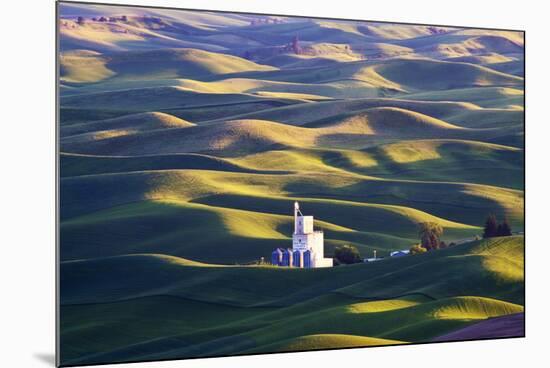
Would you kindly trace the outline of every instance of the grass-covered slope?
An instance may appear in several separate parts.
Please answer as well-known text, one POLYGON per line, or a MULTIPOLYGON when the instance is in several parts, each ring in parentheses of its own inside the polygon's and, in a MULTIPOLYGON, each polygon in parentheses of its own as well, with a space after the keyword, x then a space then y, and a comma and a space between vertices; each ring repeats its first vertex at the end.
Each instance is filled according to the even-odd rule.
POLYGON ((275 343, 262 346, 258 348, 252 349, 247 352, 254 353, 267 351, 280 352, 315 350, 321 350, 343 348, 391 345, 403 343, 399 341, 386 339, 352 335, 338 334, 319 334, 315 335, 309 335, 293 338, 275 343))
MULTIPOLYGON (((222 94, 200 93, 177 86, 161 86, 159 87, 148 87, 118 90, 85 94, 80 94, 64 97, 62 104, 63 107, 83 109, 98 109, 132 111, 139 112, 163 110, 169 111, 170 109, 185 108, 208 105, 219 105, 258 102, 272 98, 277 100, 278 96, 273 97, 269 96, 264 97, 257 95, 226 93, 228 94, 222 94), (214 98, 216 99, 216 104, 211 104, 214 98)), ((287 96, 280 98, 284 100, 287 96)), ((289 100, 295 100, 295 97, 289 100)))
MULTIPOLYGON (((97 303, 111 301, 117 301, 158 294, 184 297, 199 301, 222 302, 226 304, 242 306, 282 305, 306 299, 323 291, 332 291, 353 297, 371 299, 393 299, 403 295, 416 294, 435 299, 464 295, 464 291, 474 287, 475 295, 502 299, 516 303, 522 303, 523 257, 523 236, 515 236, 473 242, 422 255, 389 259, 371 264, 362 264, 332 268, 306 270, 256 266, 221 266, 213 264, 200 264, 176 257, 152 254, 139 254, 62 262, 62 283, 65 291, 61 296, 63 304, 97 303), (445 268, 463 269, 462 273, 449 273, 447 278, 434 277, 446 273, 445 268), (197 278, 195 283, 178 283, 178 279, 197 278), (471 275, 463 283, 455 282, 465 274, 471 275), (265 286, 260 288, 253 284, 244 283, 248 279, 265 286), (230 285, 224 285, 224 280, 229 278, 236 281, 230 285), (501 264, 490 264, 491 259, 501 260, 501 264), (516 273, 517 277, 502 277, 511 272, 516 273), (87 291, 78 287, 83 283, 88 285, 87 291), (396 283, 391 280, 400 279, 407 282, 396 283), (507 284, 509 288, 500 288, 500 283, 507 284), (428 283, 427 278, 441 280, 428 283), (216 287, 220 292, 212 292, 216 287)), ((374 312, 381 308, 386 311, 387 307, 376 306, 374 312)))
MULTIPOLYGON (((262 204, 250 201, 243 203, 249 209, 255 209, 261 212, 288 214, 288 203, 295 198, 309 199, 312 205, 328 200, 342 201, 360 206, 388 204, 408 208, 413 212, 415 208, 424 209, 428 212, 440 213, 442 217, 454 219, 469 219, 466 223, 477 224, 483 216, 484 211, 491 210, 505 211, 518 223, 522 221, 523 196, 522 191, 478 184, 381 179, 337 172, 327 173, 312 172, 308 173, 247 174, 201 170, 160 170, 128 173, 96 175, 66 178, 62 179, 61 186, 67 193, 61 214, 63 219, 117 205, 149 199, 159 200, 204 201, 208 198, 253 197, 267 201, 262 204), (100 202, 95 201, 89 193, 102 193, 104 200, 100 202), (463 206, 462 212, 453 211, 452 207, 463 206), (274 205, 277 200, 282 200, 280 205, 274 205)), ((351 219, 344 217, 341 222, 345 223, 351 219)))
POLYGON ((93 132, 107 132, 112 131, 127 130, 136 132, 140 131, 193 126, 194 124, 171 115, 159 112, 146 112, 144 113, 132 114, 110 119, 96 121, 85 123, 75 124, 68 126, 61 127, 60 134, 62 137, 71 136, 93 132))
POLYGON ((518 256, 523 251, 523 237, 510 237, 471 243, 423 255, 381 261, 377 263, 315 270, 294 270, 266 267, 238 267, 198 264, 183 259, 158 255, 137 255, 62 263, 62 308, 67 317, 66 326, 62 331, 65 349, 62 353, 68 362, 98 362, 112 360, 167 358, 181 356, 200 356, 254 352, 299 350, 303 347, 314 348, 311 343, 336 343, 336 347, 362 346, 425 341, 486 319, 521 312, 523 300, 523 258, 518 256), (508 267, 493 269, 483 262, 491 257, 513 262, 521 277, 516 279, 502 279, 497 272, 508 267), (106 334, 105 324, 122 332, 106 334), (394 279, 409 280, 409 284, 395 283, 394 279), (86 292, 78 287, 83 283, 89 286, 86 292), (131 317, 126 313, 130 307, 133 312, 131 317), (137 317, 142 323, 131 323, 137 317), (456 268, 462 272, 447 272, 456 268))
POLYGON ((178 48, 170 49, 166 48, 159 50, 136 51, 110 54, 106 56, 96 53, 68 53, 60 60, 61 66, 61 81, 74 83, 79 82, 99 81, 109 78, 114 78, 121 80, 183 78, 196 78, 242 72, 277 70, 273 67, 262 65, 234 56, 190 48, 178 48))
MULTIPOLYGON (((162 252, 208 262, 218 262, 226 264, 251 262, 270 255, 275 247, 287 247, 291 245, 289 234, 292 228, 292 217, 288 215, 266 214, 255 211, 239 209, 249 198, 230 197, 220 199, 219 206, 155 201, 127 205, 64 221, 62 228, 64 234, 62 255, 63 259, 73 259, 140 252, 162 252), (225 203, 227 208, 221 207, 225 203)), ((318 227, 325 230, 326 253, 331 255, 333 246, 345 243, 355 244, 366 255, 377 249, 382 256, 392 249, 406 248, 416 241, 416 225, 418 221, 430 220, 442 223, 447 231, 446 239, 460 239, 479 233, 480 229, 475 227, 443 220, 419 211, 408 211, 404 208, 379 206, 361 206, 331 201, 320 201, 314 207, 324 214, 319 216, 318 227), (346 211, 359 216, 351 228, 344 227, 337 216, 346 211), (391 225, 386 225, 389 220, 403 228, 399 231, 390 233, 391 225), (365 220, 369 217, 378 216, 376 222, 369 223, 365 220), (330 206, 335 208, 335 214, 330 213, 330 206)), ((281 199, 269 202, 281 209, 290 201, 281 199)), ((256 198, 261 204, 263 198, 256 198)))
MULTIPOLYGON (((319 183, 320 174, 271 174, 247 172, 241 167, 199 156, 185 158, 196 164, 217 165, 212 169, 235 170, 230 172, 195 170, 138 171, 131 173, 88 175, 64 178, 60 183, 63 192, 62 205, 62 258, 75 259, 90 256, 124 254, 139 249, 170 254, 217 263, 230 263, 256 260, 263 256, 267 257, 272 247, 289 245, 291 219, 288 209, 294 200, 299 200, 307 211, 315 214, 321 228, 325 228, 329 253, 332 246, 346 241, 361 247, 364 253, 376 248, 386 250, 402 247, 412 243, 416 237, 417 223, 427 221, 440 222, 446 228, 445 239, 455 240, 481 233, 478 225, 482 223, 486 213, 498 209, 499 214, 506 214, 514 226, 523 226, 522 195, 520 191, 481 185, 425 182, 381 180, 341 173, 323 174, 323 180, 319 183), (103 199, 100 203, 93 199, 100 192, 103 199), (264 221, 260 228, 257 221, 264 221)), ((138 164, 138 160, 118 159, 101 159, 96 165, 103 167, 117 161, 138 164)), ((183 162, 176 155, 175 162, 183 162)), ((148 158, 142 164, 151 164, 148 158)), ((171 158, 159 156, 159 160, 171 158)))
POLYGON ((449 90, 442 92, 424 92, 411 94, 406 97, 415 100, 447 100, 471 102, 483 107, 490 108, 495 108, 522 109, 524 98, 524 93, 521 89, 502 87, 486 87, 482 88, 461 88, 449 90))
POLYGON ((309 172, 332 172, 342 174, 362 174, 370 177, 472 183, 506 187, 516 189, 523 189, 522 167, 524 159, 522 149, 514 147, 466 140, 431 139, 427 140, 403 140, 361 150, 309 148, 281 148, 234 158, 222 158, 209 155, 189 153, 160 155, 120 156, 105 156, 74 154, 61 154, 62 176, 90 175, 95 174, 152 170, 183 169, 195 169, 273 174, 309 172))
POLYGON ((472 64, 464 63, 441 62, 421 60, 401 60, 382 65, 376 68, 376 72, 385 78, 397 83, 405 89, 411 92, 415 90, 446 90, 470 86, 521 86, 523 81, 521 77, 513 76, 484 67, 472 64))
MULTIPOLYGON (((490 185, 470 184, 456 180, 475 175, 487 165, 487 176, 499 170, 513 174, 521 169, 521 157, 517 149, 495 145, 457 141, 404 141, 403 143, 386 145, 374 151, 272 151, 262 154, 229 159, 194 154, 115 157, 62 154, 61 166, 64 177, 61 183, 62 197, 62 258, 69 259, 130 253, 138 250, 164 253, 216 263, 248 262, 267 256, 272 248, 289 244, 290 224, 289 209, 294 200, 298 200, 320 221, 319 225, 327 231, 327 250, 329 254, 335 245, 349 242, 359 247, 365 255, 375 249, 383 251, 410 246, 415 240, 417 223, 427 221, 439 222, 445 227, 445 239, 454 240, 478 234, 487 213, 506 215, 517 230, 523 228, 523 195, 521 190, 498 187, 493 184, 508 185, 514 182, 501 175, 492 179, 490 185), (442 182, 423 180, 429 170, 443 169, 435 178, 442 182), (491 163, 508 162, 507 166, 491 169, 491 163), (447 167, 460 164, 460 175, 447 167), (252 218, 263 221, 261 229, 252 218), (401 176, 401 180, 389 179, 401 176), (385 177, 381 179, 368 174, 385 177), (95 199, 100 194, 102 201, 95 199)), ((475 180, 485 181, 479 173, 475 180)))
POLYGON ((70 137, 65 137, 61 140, 62 150, 66 152, 105 155, 138 155, 167 154, 191 152, 198 153, 214 153, 221 156, 237 156, 262 151, 284 148, 347 148, 351 145, 360 148, 374 145, 382 140, 413 138, 453 138, 485 141, 519 131, 520 127, 493 128, 483 129, 465 128, 422 114, 398 108, 370 108, 362 112, 343 114, 315 121, 303 126, 294 126, 273 121, 244 119, 223 121, 197 126, 180 126, 173 129, 143 130, 120 130, 126 134, 107 136, 102 139, 92 139, 84 145, 70 137))
POLYGON ((114 173, 161 170, 182 169, 196 169, 250 173, 269 173, 269 171, 258 170, 244 166, 227 159, 212 156, 197 154, 151 155, 147 156, 100 156, 62 153, 60 157, 61 173, 62 177, 114 173))
POLYGON ((520 32, 291 18, 287 17, 61 3, 59 24, 59 131, 61 302, 61 364, 84 364, 412 343, 456 339, 523 335, 524 273, 524 239, 520 235, 473 242, 489 214, 508 220, 515 235, 524 230, 524 35, 520 32), (267 266, 274 247, 291 247, 293 201, 299 201, 303 214, 315 216, 315 228, 324 231, 325 256, 332 257, 336 246, 354 245, 364 259, 375 252, 383 261, 321 269, 292 269, 267 266), (442 240, 458 245, 416 256, 388 257, 390 251, 406 249, 419 242, 418 224, 431 221, 443 227, 442 240))

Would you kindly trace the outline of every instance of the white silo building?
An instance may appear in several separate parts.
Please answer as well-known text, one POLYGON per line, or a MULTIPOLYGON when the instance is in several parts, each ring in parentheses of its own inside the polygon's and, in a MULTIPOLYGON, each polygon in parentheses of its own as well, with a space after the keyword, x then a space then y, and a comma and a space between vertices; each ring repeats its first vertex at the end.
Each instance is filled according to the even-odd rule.
POLYGON ((324 236, 323 232, 314 230, 314 220, 313 216, 305 216, 301 213, 298 202, 294 202, 294 231, 292 237, 292 249, 284 249, 278 248, 272 254, 272 264, 282 266, 305 268, 333 267, 333 258, 324 258, 324 236))

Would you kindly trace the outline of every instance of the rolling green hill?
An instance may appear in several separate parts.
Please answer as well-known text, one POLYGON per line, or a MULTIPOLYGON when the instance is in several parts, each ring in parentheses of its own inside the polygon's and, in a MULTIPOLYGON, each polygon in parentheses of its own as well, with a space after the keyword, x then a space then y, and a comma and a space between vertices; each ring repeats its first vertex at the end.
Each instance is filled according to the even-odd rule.
POLYGON ((74 124, 70 126, 61 127, 60 132, 61 137, 78 135, 93 132, 100 132, 119 131, 129 130, 134 132, 169 128, 186 127, 193 126, 194 124, 183 120, 165 113, 155 112, 148 112, 136 114, 126 115, 121 117, 87 123, 74 124))
POLYGON ((523 105, 524 94, 522 90, 512 88, 494 87, 486 87, 488 88, 466 89, 455 89, 443 92, 432 92, 411 94, 407 97, 416 100, 446 100, 472 102, 480 106, 492 108, 515 108, 512 106, 518 106, 517 109, 521 109, 523 105))
MULTIPOLYGON (((142 112, 147 111, 165 110, 177 108, 186 108, 198 106, 210 105, 213 98, 215 97, 219 105, 243 103, 248 102, 258 102, 270 98, 255 95, 239 94, 217 94, 199 93, 191 91, 182 87, 170 87, 155 87, 114 91, 110 92, 102 92, 71 96, 67 96, 63 101, 63 106, 68 107, 84 109, 105 109, 142 112)), ((281 98, 285 100, 286 96, 281 98)), ((297 98, 289 98, 292 100, 297 98)))
MULTIPOLYGON (((402 93, 488 86, 522 86, 523 78, 473 64, 419 59, 392 59, 384 62, 368 61, 354 61, 325 66, 306 68, 286 69, 274 71, 257 71, 228 74, 226 76, 298 83, 324 83, 345 80, 358 80, 372 85, 380 89, 381 93, 402 93)), ((216 76, 210 76, 201 79, 206 81, 220 79, 216 76)))
POLYGON ((523 32, 246 14, 64 3, 59 5, 59 218, 61 364, 69 365, 417 343, 453 339, 525 335, 520 317, 524 311, 524 36, 523 32), (291 210, 296 200, 304 214, 315 216, 315 229, 324 231, 324 255, 332 257, 337 246, 354 245, 362 258, 383 257, 380 261, 311 270, 270 266, 272 250, 291 247, 294 221, 291 210), (391 257, 390 253, 419 243, 419 224, 430 221, 443 227, 444 248, 423 254, 391 257), (487 217, 493 213, 501 223, 506 217, 515 235, 477 241, 487 217))
POLYGON ((320 334, 316 335, 308 335, 281 341, 277 343, 265 345, 248 351, 250 353, 260 353, 264 351, 284 352, 312 350, 320 350, 340 348, 376 346, 400 344, 404 342, 393 340, 361 336, 340 334, 320 334))
POLYGON ((121 80, 182 78, 191 77, 196 78, 240 72, 276 70, 276 68, 257 64, 241 58, 229 55, 188 48, 181 48, 171 49, 166 48, 159 50, 136 51, 110 54, 107 57, 96 53, 68 53, 60 60, 61 66, 61 80, 68 83, 95 82, 110 78, 115 78, 121 80))
POLYGON ((436 61, 416 60, 398 60, 400 61, 389 62, 375 68, 375 71, 383 77, 397 83, 409 91, 430 89, 431 90, 446 90, 470 86, 490 86, 494 85, 503 86, 518 86, 522 85, 523 79, 520 77, 509 75, 480 66, 464 63, 456 63, 436 61))
POLYGON ((293 172, 333 172, 341 174, 359 174, 374 177, 456 182, 466 182, 507 187, 520 190, 523 186, 521 171, 523 163, 523 152, 519 148, 473 141, 436 139, 438 140, 405 140, 359 151, 339 149, 285 149, 256 153, 237 158, 221 158, 213 156, 194 154, 155 155, 147 156, 100 156, 73 154, 61 154, 62 176, 70 176, 151 170, 186 169, 195 169, 272 174, 283 174, 293 172))
MULTIPOLYGON (((61 183, 64 196, 62 203, 63 259, 78 259, 87 255, 96 257, 102 254, 121 254, 138 249, 162 249, 161 252, 215 263, 249 262, 269 255, 270 249, 287 243, 292 219, 288 215, 289 203, 298 200, 321 221, 320 227, 326 228, 328 249, 344 240, 356 245, 366 253, 374 249, 387 250, 410 245, 416 237, 416 223, 426 221, 440 222, 446 229, 446 239, 454 240, 478 234, 487 212, 494 211, 500 215, 506 214, 515 227, 521 229, 523 225, 523 200, 521 191, 481 185, 406 181, 375 180, 351 174, 321 174, 313 172, 309 175, 250 173, 243 176, 241 167, 233 167, 234 172, 189 170, 138 171, 131 173, 90 175, 64 178, 61 183), (102 193, 103 201, 97 202, 89 193, 102 193), (226 252, 215 251, 223 244, 226 252), (200 236, 201 232, 209 232, 209 237, 200 236), (255 222, 263 218, 261 227, 255 222), (207 253, 200 253, 205 249, 213 249, 207 253), (323 175, 322 185, 317 179, 323 175), (204 259, 204 254, 214 258, 204 259)), ((218 162, 219 169, 231 169, 230 164, 218 162)), ((206 157, 197 156, 209 165, 214 161, 206 157)))
POLYGON ((523 269, 523 237, 511 237, 471 243, 423 255, 386 260, 375 263, 328 269, 298 270, 263 267, 239 267, 198 264, 183 259, 158 255, 134 255, 62 263, 62 307, 67 316, 67 326, 73 327, 62 332, 66 342, 65 359, 75 362, 95 362, 110 360, 169 358, 179 356, 199 356, 255 352, 296 350, 302 347, 319 348, 335 343, 335 347, 375 345, 424 341, 488 318, 521 312, 523 269), (510 265, 486 266, 491 259, 513 262, 519 278, 501 278, 500 271, 511 271, 510 265), (463 274, 453 273, 454 277, 439 277, 450 268, 460 268, 463 274), (154 305, 163 305, 163 314, 151 314, 147 311, 154 305), (143 323, 133 325, 126 312, 131 308, 134 318, 139 318, 143 323), (122 332, 106 334, 105 323, 122 332), (198 280, 196 284, 181 284, 182 279, 198 280), (83 316, 85 321, 96 321, 77 328, 83 316), (86 292, 77 286, 83 283, 89 286, 86 292), (394 279, 409 280, 408 284, 396 283, 394 279), (230 287, 225 283, 229 279, 235 280, 230 287), (471 292, 474 296, 464 296, 464 290, 471 292), (197 317, 211 315, 214 319, 197 317), (113 316, 108 322, 104 316, 113 316))
POLYGON ((514 60, 514 58, 503 55, 496 53, 489 53, 487 54, 464 56, 453 57, 448 59, 449 61, 462 62, 483 65, 492 68, 492 64, 497 64, 506 63, 514 60))
POLYGON ((189 153, 213 154, 230 157, 282 148, 347 148, 350 144, 364 148, 371 146, 382 139, 409 138, 450 138, 487 140, 521 130, 519 126, 481 129, 460 127, 429 116, 397 108, 384 107, 368 109, 363 112, 338 115, 313 122, 301 127, 269 121, 244 119, 219 122, 192 127, 187 124, 169 130, 161 129, 152 131, 124 130, 108 132, 94 139, 98 134, 85 136, 87 144, 82 145, 72 137, 66 137, 61 140, 62 150, 66 152, 102 155, 139 155, 189 153))
MULTIPOLYGON (((351 99, 332 101, 319 101, 315 105, 307 104, 297 104, 267 109, 260 111, 243 114, 235 117, 266 120, 270 120, 295 125, 303 125, 324 119, 333 118, 343 114, 360 113, 370 108, 385 107, 399 108, 423 114, 461 126, 468 127, 484 127, 483 124, 491 123, 490 127, 499 127, 523 124, 523 112, 518 110, 483 108, 470 102, 436 101, 428 100, 424 101, 389 98, 363 98, 361 99, 351 99)), ((482 93, 477 95, 485 98, 482 93)), ((221 121, 221 119, 212 121, 221 121)))
MULTIPOLYGON (((371 264, 362 264, 332 268, 303 270, 256 266, 223 266, 195 263, 178 257, 150 254, 139 254, 62 262, 62 275, 71 276, 61 281, 66 287, 62 299, 63 304, 73 305, 125 300, 157 294, 176 296, 206 302, 222 302, 230 305, 254 307, 274 305, 295 304, 298 299, 306 300, 320 290, 333 291, 352 297, 370 299, 394 299, 407 294, 428 296, 432 300, 460 295, 466 289, 476 284, 477 295, 504 299, 514 303, 522 303, 521 282, 523 278, 523 236, 515 236, 473 242, 422 255, 390 259, 371 264), (416 274, 431 278, 445 272, 445 267, 455 267, 471 274, 468 284, 454 283, 463 275, 457 274, 440 282, 425 282, 422 277, 411 277, 416 274), (200 274, 205 275, 195 284, 180 283, 178 280, 200 274), (235 287, 227 287, 223 281, 227 278, 236 278, 235 287), (266 286, 261 288, 239 281, 249 279, 266 286), (408 275, 407 282, 394 283, 390 281, 408 275), (431 273, 418 273, 418 269, 430 267, 431 273), (212 293, 213 288, 227 288, 226 292, 212 293), (500 289, 499 282, 509 283, 509 289, 500 289), (519 277, 501 277, 511 272, 516 273, 519 277), (89 286, 88 291, 77 287, 83 283, 89 286), (493 258, 502 263, 492 264, 493 258)), ((385 310, 384 306, 376 306, 385 310)))
POLYGON ((271 173, 267 171, 258 170, 240 165, 229 160, 212 156, 196 154, 154 155, 148 156, 98 156, 62 153, 60 162, 62 177, 66 177, 110 173, 116 173, 142 171, 184 169, 198 169, 236 172, 251 173, 271 173))

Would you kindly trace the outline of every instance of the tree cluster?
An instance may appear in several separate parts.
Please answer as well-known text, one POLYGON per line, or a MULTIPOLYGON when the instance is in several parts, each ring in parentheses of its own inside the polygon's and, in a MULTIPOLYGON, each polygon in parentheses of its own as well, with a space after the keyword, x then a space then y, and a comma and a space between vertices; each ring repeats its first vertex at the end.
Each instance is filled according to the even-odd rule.
MULTIPOLYGON (((115 22, 119 21, 126 22, 128 21, 128 19, 126 15, 123 15, 118 18, 116 17, 110 17, 100 16, 99 18, 95 17, 91 18, 92 21, 97 22, 115 22)), ((80 18, 83 20, 85 19, 82 17, 77 17, 80 19, 80 18)))
POLYGON ((419 224, 419 236, 421 241, 420 245, 428 251, 435 250, 440 248, 442 243, 440 239, 443 234, 443 228, 439 224, 432 222, 425 222, 419 224))
POLYGON ((512 230, 507 218, 504 218, 502 222, 498 223, 496 216, 491 214, 487 217, 484 228, 483 238, 487 238, 503 236, 512 236, 512 230))
POLYGON ((269 24, 270 22, 274 24, 284 23, 283 22, 283 21, 279 19, 275 18, 272 19, 268 18, 261 18, 257 19, 253 19, 250 21, 250 25, 253 26, 261 24, 269 24))
POLYGON ((338 264, 350 264, 363 262, 362 261, 360 254, 358 250, 355 246, 351 245, 344 245, 338 246, 334 249, 334 257, 338 264))
POLYGON ((439 27, 430 26, 429 28, 428 26, 428 31, 432 34, 443 34, 448 32, 444 29, 438 28, 439 27))

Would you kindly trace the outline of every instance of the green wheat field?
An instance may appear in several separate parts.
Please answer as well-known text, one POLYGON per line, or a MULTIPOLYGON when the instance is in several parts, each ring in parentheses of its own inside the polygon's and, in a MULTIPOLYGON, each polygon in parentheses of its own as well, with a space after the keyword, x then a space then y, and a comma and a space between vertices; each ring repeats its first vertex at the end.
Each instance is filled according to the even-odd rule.
POLYGON ((524 272, 524 48, 522 32, 487 30, 243 14, 59 3, 60 290, 61 365, 203 357, 515 336, 523 336, 524 272), (272 249, 291 247, 294 200, 306 214, 315 216, 315 226, 325 233, 325 255, 332 257, 337 246, 352 245, 367 259, 376 251, 380 261, 314 269, 269 266, 272 249), (389 253, 419 244, 418 226, 429 221, 443 228, 442 240, 452 246, 415 255, 389 258, 389 253), (514 235, 480 239, 488 215, 509 221, 514 235))

